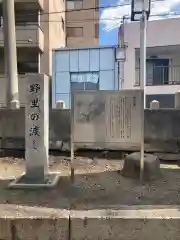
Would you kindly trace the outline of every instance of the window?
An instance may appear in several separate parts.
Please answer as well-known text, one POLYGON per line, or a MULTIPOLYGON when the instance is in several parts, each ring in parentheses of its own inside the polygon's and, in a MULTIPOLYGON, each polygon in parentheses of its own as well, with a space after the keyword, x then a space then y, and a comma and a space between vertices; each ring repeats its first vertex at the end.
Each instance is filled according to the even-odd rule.
POLYGON ((99 38, 99 24, 96 23, 95 26, 95 38, 99 38))
POLYGON ((161 85, 168 84, 169 82, 169 59, 148 59, 146 65, 147 63, 147 85, 161 85))
POLYGON ((36 25, 38 24, 38 12, 30 11, 30 10, 28 11, 16 11, 15 17, 15 21, 17 26, 25 26, 30 24, 33 25, 33 24, 36 25))
POLYGON ((81 73, 71 73, 71 90, 72 92, 78 90, 99 90, 99 74, 96 72, 85 72, 81 73))
POLYGON ((67 27, 67 36, 70 37, 82 37, 83 35, 83 28, 81 27, 67 27))
POLYGON ((34 73, 38 73, 38 63, 36 62, 18 62, 17 64, 18 72, 19 74, 34 73))
POLYGON ((67 9, 69 10, 76 9, 74 10, 78 9, 82 9, 83 7, 83 0, 68 0, 67 3, 67 9))

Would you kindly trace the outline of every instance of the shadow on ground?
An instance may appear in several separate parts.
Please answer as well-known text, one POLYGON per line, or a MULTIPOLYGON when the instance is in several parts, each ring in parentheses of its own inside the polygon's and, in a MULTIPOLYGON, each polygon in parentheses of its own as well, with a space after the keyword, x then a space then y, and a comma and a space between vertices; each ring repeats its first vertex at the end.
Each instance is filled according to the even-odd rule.
POLYGON ((52 208, 76 209, 80 210, 95 209, 102 209, 106 208, 117 209, 123 205, 133 205, 137 206, 144 205, 155 205, 152 207, 163 205, 180 205, 180 169, 163 168, 161 177, 157 180, 141 186, 138 180, 127 179, 123 177, 116 171, 108 171, 99 173, 79 174, 75 176, 75 182, 73 186, 68 176, 62 176, 60 181, 56 188, 52 189, 28 190, 19 190, 7 189, 10 180, 0 180, 0 204, 16 204, 30 206, 40 206, 52 208))

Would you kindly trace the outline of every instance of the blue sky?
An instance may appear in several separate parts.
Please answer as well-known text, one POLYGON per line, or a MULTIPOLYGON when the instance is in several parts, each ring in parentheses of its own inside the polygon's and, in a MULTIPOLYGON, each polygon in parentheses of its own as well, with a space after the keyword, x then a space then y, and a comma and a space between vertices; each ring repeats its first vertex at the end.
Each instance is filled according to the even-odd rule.
POLYGON ((117 28, 112 30, 113 31, 108 32, 104 31, 102 27, 100 27, 100 44, 103 45, 116 45, 117 43, 118 36, 118 32, 117 28))
MULTIPOLYGON (((104 28, 103 24, 100 24, 100 44, 103 45, 113 45, 117 44, 117 28, 113 29, 112 31, 108 32, 103 29, 104 28)), ((100 0, 100 6, 108 6, 112 4, 113 5, 115 5, 117 2, 117 0, 100 0)), ((103 9, 100 9, 100 16, 103 12, 103 9)))
MULTIPOLYGON (((120 25, 121 20, 124 15, 129 16, 130 16, 130 4, 131 0, 99 0, 100 2, 100 7, 103 6, 115 6, 117 7, 112 7, 105 9, 100 9, 100 44, 103 45, 113 45, 117 44, 118 34, 118 28, 120 25), (129 4, 127 7, 127 3, 129 4)), ((151 7, 151 16, 149 20, 156 20, 166 18, 171 18, 180 17, 180 0, 152 0, 151 7)))

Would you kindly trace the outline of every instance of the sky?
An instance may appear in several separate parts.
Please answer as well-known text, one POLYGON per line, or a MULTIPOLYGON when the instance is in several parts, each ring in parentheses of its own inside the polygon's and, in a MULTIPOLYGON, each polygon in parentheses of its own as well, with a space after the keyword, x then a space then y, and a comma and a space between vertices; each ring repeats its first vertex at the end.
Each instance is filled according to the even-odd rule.
MULTIPOLYGON (((130 5, 131 0, 100 0, 100 43, 102 45, 116 45, 117 43, 118 35, 118 29, 121 23, 123 16, 127 16, 130 17, 131 6, 130 5), (107 8, 103 8, 107 6, 111 6, 107 8)), ((153 20, 157 20, 167 18, 175 18, 180 17, 180 0, 161 0, 157 1, 153 0, 151 4, 151 15, 149 21, 153 20)))
MULTIPOLYGON (((101 19, 100 22, 100 44, 103 45, 112 45, 116 44, 117 40, 117 36, 118 28, 115 28, 110 31, 111 32, 107 31, 106 26, 107 26, 105 22, 101 19)), ((106 6, 113 6, 117 5, 118 0, 100 0, 100 7, 106 6)), ((107 12, 108 9, 102 9, 100 8, 100 14, 101 18, 105 18, 106 18, 107 12), (106 17, 103 17, 104 16, 106 17)))

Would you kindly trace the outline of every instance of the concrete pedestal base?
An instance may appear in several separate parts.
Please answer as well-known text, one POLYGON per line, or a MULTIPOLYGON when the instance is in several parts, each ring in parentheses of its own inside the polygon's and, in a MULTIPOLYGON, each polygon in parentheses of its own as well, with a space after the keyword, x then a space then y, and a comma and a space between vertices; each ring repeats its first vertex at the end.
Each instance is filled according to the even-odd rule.
POLYGON ((34 179, 26 178, 28 177, 24 174, 20 177, 14 180, 9 184, 9 188, 14 188, 18 189, 23 188, 29 188, 33 189, 42 188, 51 188, 56 186, 60 178, 60 174, 51 172, 53 173, 46 174, 44 179, 34 179))
MULTIPOLYGON (((124 161, 124 165, 122 170, 121 173, 124 177, 128 177, 132 178, 137 179, 140 177, 140 153, 137 152, 127 155, 124 161)), ((160 177, 160 162, 157 156, 155 156, 151 154, 146 154, 145 152, 144 157, 144 180, 153 180, 159 177, 160 177)))
POLYGON ((10 109, 15 110, 16 109, 20 109, 20 102, 17 100, 13 100, 15 101, 11 101, 10 104, 10 109))

